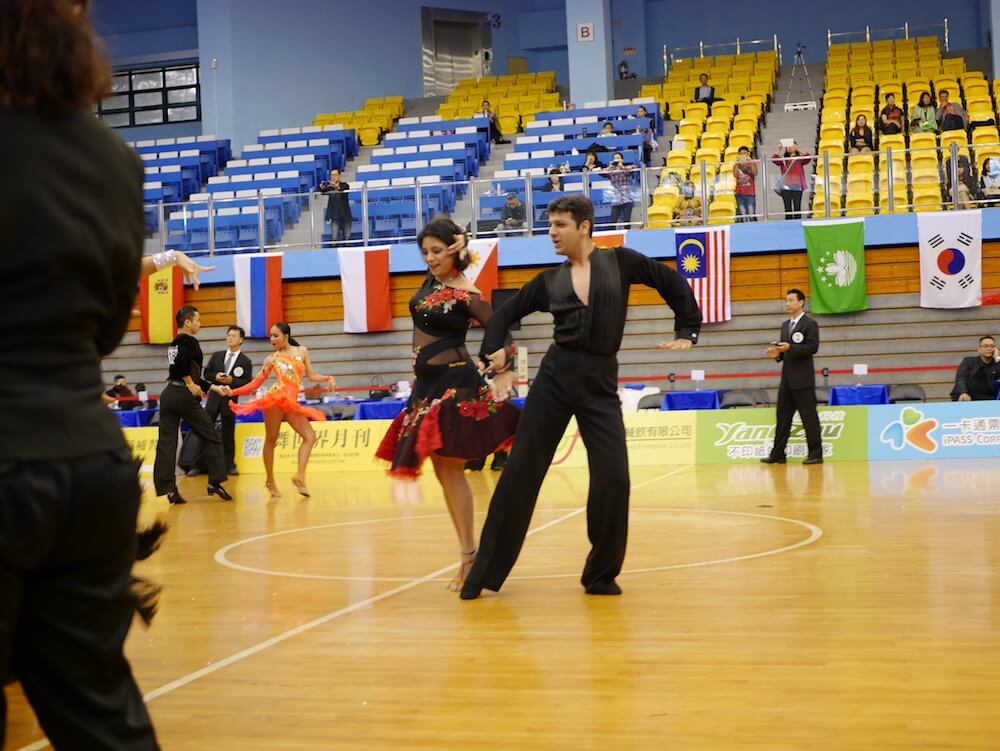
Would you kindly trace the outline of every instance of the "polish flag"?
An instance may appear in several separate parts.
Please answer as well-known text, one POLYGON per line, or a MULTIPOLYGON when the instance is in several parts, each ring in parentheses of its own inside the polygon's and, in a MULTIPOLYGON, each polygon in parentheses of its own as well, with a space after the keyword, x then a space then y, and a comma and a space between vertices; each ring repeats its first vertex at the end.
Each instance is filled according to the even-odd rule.
POLYGON ((362 333, 392 330, 392 318, 390 294, 389 267, 390 248, 385 246, 370 248, 344 248, 338 250, 344 309, 344 331, 348 333, 362 333))
POLYGON ((592 235, 592 240, 594 247, 605 248, 616 248, 625 246, 625 232, 617 230, 594 231, 592 235))
POLYGON ((483 299, 492 305, 492 292, 499 287, 498 250, 498 239, 476 239, 469 241, 470 264, 463 273, 482 293, 483 299))
POLYGON ((274 323, 284 320, 282 281, 282 253, 237 254, 233 259, 237 324, 243 328, 251 338, 267 338, 274 323))

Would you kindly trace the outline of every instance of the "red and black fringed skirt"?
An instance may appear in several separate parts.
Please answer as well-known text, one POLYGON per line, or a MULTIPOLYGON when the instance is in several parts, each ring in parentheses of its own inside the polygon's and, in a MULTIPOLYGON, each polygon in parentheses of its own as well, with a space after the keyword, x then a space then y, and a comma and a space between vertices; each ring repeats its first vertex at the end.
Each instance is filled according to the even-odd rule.
POLYGON ((488 386, 470 359, 441 365, 418 365, 414 390, 406 406, 393 422, 376 451, 376 457, 391 463, 389 475, 403 479, 415 479, 419 476, 423 462, 431 454, 465 460, 482 458, 496 451, 510 449, 521 411, 508 401, 499 402, 494 400, 488 386))

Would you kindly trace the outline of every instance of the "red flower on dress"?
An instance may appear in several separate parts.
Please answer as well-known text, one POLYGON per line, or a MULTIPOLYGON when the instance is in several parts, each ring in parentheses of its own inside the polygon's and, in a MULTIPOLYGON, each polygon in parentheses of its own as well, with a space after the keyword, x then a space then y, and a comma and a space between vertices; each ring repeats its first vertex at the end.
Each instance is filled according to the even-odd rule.
POLYGON ((479 421, 486 419, 495 414, 499 411, 500 405, 495 401, 489 387, 481 387, 477 399, 459 402, 457 406, 461 415, 479 421))
POLYGON ((441 308, 444 313, 448 313, 452 310, 456 303, 462 302, 466 303, 472 298, 468 291, 438 284, 435 288, 435 291, 425 297, 417 303, 416 309, 422 311, 427 311, 437 308, 441 308))

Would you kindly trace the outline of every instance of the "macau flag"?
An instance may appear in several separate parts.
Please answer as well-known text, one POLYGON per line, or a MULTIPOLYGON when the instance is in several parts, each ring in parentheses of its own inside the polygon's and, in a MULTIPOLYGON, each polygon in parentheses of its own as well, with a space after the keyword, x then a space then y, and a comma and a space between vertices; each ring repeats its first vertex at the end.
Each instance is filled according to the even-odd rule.
POLYGON ((175 313, 184 303, 183 277, 181 269, 175 265, 163 269, 140 281, 140 300, 141 320, 140 339, 141 343, 160 344, 170 343, 175 337, 176 333, 175 313))
POLYGON ((864 221, 860 219, 802 222, 807 251, 811 289, 811 312, 821 314, 856 312, 868 309, 864 248, 864 221))

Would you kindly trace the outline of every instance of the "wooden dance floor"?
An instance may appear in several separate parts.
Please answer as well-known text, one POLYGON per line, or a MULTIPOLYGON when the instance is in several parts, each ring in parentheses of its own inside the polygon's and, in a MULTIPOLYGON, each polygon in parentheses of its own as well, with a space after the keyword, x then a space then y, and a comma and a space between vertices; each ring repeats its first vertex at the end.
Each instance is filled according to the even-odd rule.
MULTIPOLYGON (((726 749, 997 749, 1000 745, 1000 461, 777 466, 681 466, 633 469, 631 535, 621 598, 585 596, 577 581, 587 549, 584 508, 586 470, 554 470, 546 482, 520 562, 502 592, 464 603, 444 587, 457 565, 457 543, 439 491, 430 476, 422 481, 423 498, 395 498, 382 473, 310 474, 311 499, 299 499, 287 477, 278 478, 285 497, 270 502, 259 475, 231 479, 235 504, 200 498, 206 478, 181 479, 180 488, 192 503, 174 509, 147 491, 143 520, 165 515, 173 527, 162 550, 138 572, 164 584, 161 611, 150 630, 134 626, 127 651, 165 749, 301 750, 726 749)), ((42 736, 18 688, 10 688, 8 749, 43 748, 42 736)), ((485 511, 497 474, 469 474, 480 511, 485 511)))

